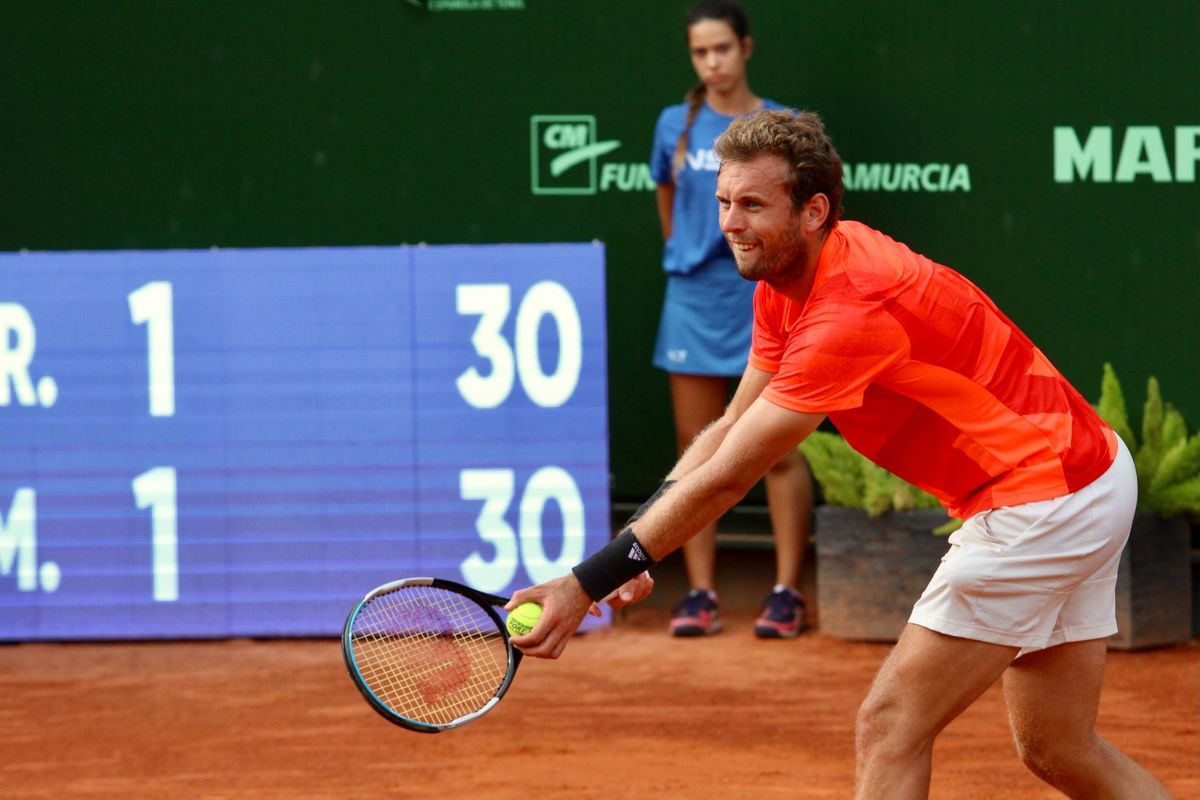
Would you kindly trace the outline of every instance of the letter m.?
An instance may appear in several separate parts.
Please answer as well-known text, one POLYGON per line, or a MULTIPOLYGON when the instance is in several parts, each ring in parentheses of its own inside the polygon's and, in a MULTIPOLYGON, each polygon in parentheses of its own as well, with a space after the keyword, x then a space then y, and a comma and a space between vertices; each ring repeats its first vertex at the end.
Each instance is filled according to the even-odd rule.
POLYGON ((37 587, 36 518, 35 491, 30 488, 20 488, 16 492, 6 518, 0 509, 0 574, 9 575, 16 566, 18 590, 31 591, 37 587))
POLYGON ((1080 143, 1073 128, 1069 126, 1055 126, 1054 131, 1054 173, 1055 183, 1072 183, 1077 175, 1081 179, 1087 179, 1090 172, 1093 182, 1112 182, 1112 127, 1096 126, 1089 131, 1086 142, 1080 143))

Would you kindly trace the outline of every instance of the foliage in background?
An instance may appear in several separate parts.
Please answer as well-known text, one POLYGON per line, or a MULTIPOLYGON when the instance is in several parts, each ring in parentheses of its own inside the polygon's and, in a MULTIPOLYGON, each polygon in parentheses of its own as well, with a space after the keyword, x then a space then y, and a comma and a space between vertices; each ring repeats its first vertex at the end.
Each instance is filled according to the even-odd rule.
MULTIPOLYGON (((903 511, 913 509, 933 509, 941 507, 936 498, 877 465, 857 452, 840 436, 816 430, 800 446, 827 503, 833 505, 865 509, 872 518, 890 511, 903 511)), ((947 525, 940 526, 935 532, 941 534, 949 533, 962 523, 953 518, 947 525)))
MULTIPOLYGON (((1105 363, 1100 398, 1095 409, 1124 441, 1134 457, 1139 487, 1138 509, 1167 517, 1186 514, 1200 521, 1200 434, 1189 435, 1186 421, 1176 407, 1163 401, 1157 378, 1148 379, 1139 440, 1130 424, 1124 395, 1112 365, 1105 363)), ((800 445, 828 504, 865 509, 872 518, 890 511, 937 508, 940 504, 934 497, 878 466, 857 452, 839 435, 816 431, 800 445)), ((948 533, 962 523, 953 518, 949 523, 938 528, 937 533, 948 533)))
POLYGON ((1124 394, 1111 364, 1105 363, 1103 371, 1100 399, 1095 409, 1124 441, 1134 457, 1139 487, 1138 509, 1167 517, 1186 514, 1200 521, 1200 433, 1188 436, 1187 425, 1181 413, 1169 403, 1164 403, 1157 379, 1152 376, 1148 379, 1142 422, 1140 443, 1129 422, 1124 394))

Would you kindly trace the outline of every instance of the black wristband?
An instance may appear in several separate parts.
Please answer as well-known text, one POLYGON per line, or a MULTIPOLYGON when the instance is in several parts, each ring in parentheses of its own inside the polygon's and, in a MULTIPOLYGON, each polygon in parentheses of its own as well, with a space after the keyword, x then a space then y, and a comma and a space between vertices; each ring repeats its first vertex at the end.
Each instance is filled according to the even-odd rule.
POLYGON ((656 564, 638 541, 632 529, 627 527, 624 531, 603 548, 574 567, 572 571, 589 597, 599 603, 613 591, 642 572, 656 564))
POLYGON ((625 525, 628 526, 639 520, 652 505, 665 494, 667 490, 677 482, 673 480, 665 480, 651 497, 644 502, 630 518, 625 525))

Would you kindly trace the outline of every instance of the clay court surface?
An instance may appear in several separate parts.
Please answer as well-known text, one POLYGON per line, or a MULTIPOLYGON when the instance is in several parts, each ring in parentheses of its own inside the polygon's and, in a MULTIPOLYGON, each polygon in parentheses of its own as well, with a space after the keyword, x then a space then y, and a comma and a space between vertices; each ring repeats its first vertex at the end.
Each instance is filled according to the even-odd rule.
MULTIPOLYGON (((559 663, 526 659, 508 696, 493 713, 463 728, 436 735, 412 734, 384 722, 362 702, 342 667, 339 643, 333 640, 8 645, 0 647, 0 794, 5 798, 510 798, 846 798, 852 796, 852 725, 856 708, 889 645, 844 642, 812 633, 793 641, 759 642, 751 636, 749 614, 731 616, 725 632, 708 640, 680 641, 665 637, 666 612, 639 608, 609 630, 575 638, 559 663)), ((1110 655, 1099 719, 1101 733, 1147 766, 1180 798, 1200 798, 1200 646, 1110 655)), ((933 798, 1059 798, 1020 766, 1008 734, 998 685, 944 733, 935 752, 933 798)))

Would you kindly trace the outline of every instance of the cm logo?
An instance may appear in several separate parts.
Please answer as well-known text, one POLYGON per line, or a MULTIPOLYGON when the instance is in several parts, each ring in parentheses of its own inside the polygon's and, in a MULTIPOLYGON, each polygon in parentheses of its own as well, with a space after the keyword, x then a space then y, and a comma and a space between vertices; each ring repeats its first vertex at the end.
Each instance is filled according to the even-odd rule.
POLYGON ((596 118, 591 115, 532 115, 531 120, 531 188, 534 195, 591 195, 597 192, 597 158, 620 147, 620 141, 612 140, 601 142, 596 141, 596 118))

